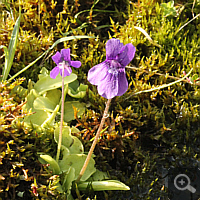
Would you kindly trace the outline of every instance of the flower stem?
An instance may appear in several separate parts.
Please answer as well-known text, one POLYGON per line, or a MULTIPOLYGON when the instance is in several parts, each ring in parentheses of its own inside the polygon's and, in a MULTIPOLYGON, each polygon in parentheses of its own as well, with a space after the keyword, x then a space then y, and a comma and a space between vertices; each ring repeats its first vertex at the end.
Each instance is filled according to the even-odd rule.
POLYGON ((109 108, 111 100, 112 99, 108 99, 107 104, 106 102, 106 107, 104 111, 103 117, 102 117, 100 125, 97 131, 97 133, 90 149, 84 164, 82 168, 76 181, 77 182, 79 182, 85 171, 89 162, 95 147, 98 141, 100 135, 101 129, 102 131, 103 125, 104 123, 106 118, 107 118, 109 108))
POLYGON ((63 125, 64 109, 64 92, 65 94, 64 89, 64 64, 65 64, 63 61, 62 74, 62 95, 61 99, 62 97, 61 110, 61 115, 60 126, 60 130, 58 144, 56 159, 57 163, 58 162, 60 155, 61 146, 62 142, 62 133, 63 125))

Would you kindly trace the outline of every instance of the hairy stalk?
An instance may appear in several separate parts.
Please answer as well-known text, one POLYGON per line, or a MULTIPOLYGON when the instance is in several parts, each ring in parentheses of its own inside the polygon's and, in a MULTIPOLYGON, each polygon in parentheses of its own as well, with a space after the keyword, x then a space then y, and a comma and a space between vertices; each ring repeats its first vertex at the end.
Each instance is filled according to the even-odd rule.
POLYGON ((61 110, 61 115, 60 126, 60 130, 58 143, 58 147, 57 151, 56 160, 58 162, 60 155, 61 146, 62 142, 62 133, 63 125, 64 109, 64 67, 65 63, 63 61, 62 74, 62 95, 61 99, 62 97, 61 110))
POLYGON ((106 102, 106 107, 104 111, 103 118, 102 116, 101 122, 96 135, 91 147, 88 154, 84 164, 76 181, 77 182, 79 182, 85 171, 89 162, 95 147, 98 141, 100 135, 101 129, 102 131, 103 125, 104 123, 106 118, 107 118, 109 108, 111 100, 112 99, 108 99, 107 104, 106 102))

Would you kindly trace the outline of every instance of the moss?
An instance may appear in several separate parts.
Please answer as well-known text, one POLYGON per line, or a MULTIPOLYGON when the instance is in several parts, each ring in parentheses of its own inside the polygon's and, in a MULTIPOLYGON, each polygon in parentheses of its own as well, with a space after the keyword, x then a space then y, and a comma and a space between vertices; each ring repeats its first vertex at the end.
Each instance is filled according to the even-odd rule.
POLYGON ((54 192, 53 184, 54 186, 56 181, 50 180, 51 175, 46 171, 46 167, 41 165, 38 161, 38 152, 48 152, 49 150, 48 146, 51 139, 52 131, 48 130, 49 136, 48 138, 44 137, 42 134, 31 128, 27 128, 20 119, 29 114, 22 110, 22 105, 25 103, 16 101, 13 99, 17 99, 17 94, 10 94, 14 87, 22 83, 23 79, 20 79, 15 82, 11 84, 4 82, 0 82, 0 108, 1 112, 0 117, 0 135, 1 139, 0 156, 0 199, 37 199, 37 194, 44 199, 56 199, 57 192, 54 192))
MULTIPOLYGON (((185 2, 184 7, 182 2, 176 3, 177 15, 164 16, 164 11, 160 1, 146 0, 128 3, 123 1, 109 1, 108 5, 105 1, 100 1, 91 9, 94 1, 78 1, 70 2, 52 1, 47 5, 47 1, 40 1, 40 4, 28 1, 22 5, 24 13, 21 24, 20 39, 12 72, 14 74, 37 57, 45 50, 49 48, 55 40, 65 35, 83 35, 98 36, 87 40, 76 40, 58 45, 57 49, 70 47, 72 51, 72 56, 82 62, 82 67, 78 69, 78 78, 80 83, 88 84, 86 77, 89 69, 105 59, 105 44, 108 36, 118 38, 125 44, 131 42, 137 49, 135 57, 126 70, 129 83, 129 90, 121 97, 117 97, 112 100, 110 117, 106 118, 106 126, 110 127, 103 133, 96 151, 98 167, 109 171, 110 175, 122 181, 131 187, 131 192, 109 192, 109 199, 131 199, 151 199, 167 197, 167 190, 161 177, 161 171, 172 166, 178 166, 181 160, 184 166, 189 166, 199 160, 199 120, 200 112, 198 103, 200 99, 199 85, 192 85, 184 81, 161 90, 135 95, 135 93, 169 83, 182 77, 184 71, 188 72, 193 67, 192 75, 200 73, 199 62, 199 17, 180 30, 185 23, 192 19, 192 13, 198 14, 199 6, 197 2, 192 10, 193 0, 185 2), (152 39, 153 43, 134 26, 143 28, 152 39), (114 13, 101 12, 110 10, 114 13), (100 9, 99 13, 92 9, 100 9), (101 25, 105 25, 103 29, 101 25)), ((2 157, 4 163, 14 158, 18 154, 25 158, 30 154, 33 162, 37 160, 37 156, 24 144, 27 143, 40 145, 40 140, 49 137, 42 149, 46 151, 54 150, 54 144, 47 147, 51 142, 51 130, 46 131, 47 136, 36 136, 36 130, 30 130, 25 135, 24 125, 16 121, 14 127, 21 127, 20 131, 16 131, 18 141, 11 138, 10 132, 3 133, 5 140, 3 144, 4 147, 2 157), (16 143, 21 141, 19 151, 16 143)), ((81 125, 83 129, 82 133, 87 151, 90 145, 89 139, 93 137, 102 115, 105 104, 105 99, 99 96, 95 86, 89 85, 90 89, 84 99, 88 107, 87 113, 83 116, 79 123, 73 121, 74 125, 81 125)), ((7 178, 0 181, 4 191, 11 179, 12 192, 2 193, 13 196, 16 190, 18 182, 13 179, 24 174, 22 168, 29 171, 29 177, 33 176, 30 166, 24 167, 19 165, 26 162, 26 158, 21 162, 17 159, 12 162, 18 167, 13 168, 12 164, 7 164, 10 170, 7 178), (10 178, 10 173, 15 178, 10 178)), ((14 24, 11 15, 5 15, 5 6, 3 11, 6 18, 1 25, 0 41, 7 46, 10 38, 10 34, 14 24)), ((26 73, 26 77, 36 80, 40 66, 44 65, 48 69, 52 69, 52 60, 47 58, 33 67, 30 75, 30 69, 26 73)), ((13 126, 6 121, 4 116, 8 115, 8 110, 5 110, 0 120, 5 129, 13 130, 13 126)), ((48 187, 43 184, 38 191, 43 191, 44 195, 49 196, 48 187)), ((18 15, 18 4, 12 5, 15 20, 18 15)), ((16 95, 13 99, 19 103, 25 97, 16 95)), ((28 188, 35 183, 31 180, 28 188)), ((11 105, 14 100, 5 103, 11 105)), ((37 148, 33 144, 31 149, 37 148)), ((37 165, 37 175, 39 169, 37 165)), ((0 101, 4 101, 2 97, 0 101)))
MULTIPOLYGON (((111 15, 114 19, 118 19, 122 24, 127 16, 124 11, 128 4, 126 0, 122 1, 119 5, 118 2, 112 1, 100 1, 91 8, 94 2, 92 1, 65 1, 61 0, 57 1, 46 1, 44 0, 37 2, 27 0, 24 2, 16 1, 12 3, 5 3, 0 4, 0 8, 2 11, 0 15, 0 19, 2 22, 0 26, 0 45, 8 46, 11 36, 12 29, 19 14, 18 11, 20 5, 22 10, 22 15, 20 25, 19 38, 14 61, 10 74, 14 75, 41 55, 46 50, 58 39, 65 36, 74 35, 96 35, 101 33, 101 37, 107 36, 107 32, 110 25, 109 18, 111 15)), ((28 80, 37 81, 37 75, 43 66, 48 69, 52 69, 52 59, 44 59, 37 62, 32 68, 32 70, 25 71, 22 75, 28 80)), ((80 41, 74 41, 70 42, 68 41, 58 45, 55 51, 64 48, 71 48, 74 55, 82 54, 82 50, 76 53, 77 48, 83 49, 83 45, 77 45, 80 41)), ((87 46, 91 49, 93 42, 91 44, 87 42, 87 46)), ((3 59, 0 63, 1 68, 3 68, 3 59)), ((0 50, 0 56, 3 56, 3 50, 0 50)), ((80 43, 84 44, 84 41, 80 43)))
MULTIPOLYGON (((182 166, 189 167, 197 165, 199 157, 199 142, 198 138, 199 132, 199 117, 200 111, 198 103, 199 101, 199 85, 192 85, 184 81, 163 89, 152 92, 133 95, 140 91, 153 88, 165 84, 169 83, 179 78, 183 77, 184 71, 188 71, 192 68, 195 70, 191 73, 199 74, 199 44, 198 33, 193 31, 198 29, 197 23, 199 19, 192 21, 190 24, 179 31, 180 27, 192 18, 191 13, 191 6, 187 5, 177 17, 167 17, 163 16, 163 10, 159 3, 144 0, 139 3, 132 3, 129 18, 124 25, 120 26, 113 21, 112 27, 111 31, 114 37, 119 38, 124 44, 131 43, 136 46, 136 55, 132 62, 126 70, 129 83, 129 90, 121 97, 116 97, 112 100, 111 109, 114 117, 112 126, 114 130, 107 130, 102 137, 98 151, 96 152, 98 156, 97 160, 98 166, 104 166, 104 170, 109 170, 111 175, 118 178, 132 188, 130 192, 109 193, 111 199, 125 199, 146 199, 163 198, 167 196, 167 190, 164 186, 164 181, 161 177, 161 172, 171 167, 175 167, 182 166), (152 44, 143 33, 134 28, 134 26, 141 27, 149 34, 153 41, 152 44), (117 133, 115 137, 111 137, 113 132, 117 133)), ((104 107, 103 98, 98 98, 95 87, 91 86, 92 92, 87 96, 92 107, 97 113, 102 111, 104 107)), ((107 121, 107 125, 111 126, 107 121)))

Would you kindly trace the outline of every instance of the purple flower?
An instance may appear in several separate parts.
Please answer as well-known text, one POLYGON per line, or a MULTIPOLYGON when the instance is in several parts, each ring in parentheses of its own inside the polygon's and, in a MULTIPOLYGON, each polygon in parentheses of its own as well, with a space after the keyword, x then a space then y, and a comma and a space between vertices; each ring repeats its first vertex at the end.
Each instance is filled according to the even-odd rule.
POLYGON ((110 99, 116 96, 120 96, 122 95, 127 91, 128 87, 128 82, 126 78, 125 70, 125 66, 128 65, 133 58, 135 54, 135 47, 130 43, 129 43, 124 46, 122 42, 121 44, 119 39, 111 39, 107 41, 106 46, 106 60, 99 64, 91 68, 88 73, 88 80, 91 84, 96 85, 97 85, 98 93, 103 97, 110 99))
POLYGON ((67 76, 69 76, 72 72, 72 70, 70 66, 72 66, 76 68, 79 68, 81 66, 81 62, 79 61, 71 61, 70 54, 70 50, 69 48, 67 49, 62 49, 61 52, 55 52, 57 53, 53 56, 52 57, 53 61, 57 64, 56 68, 55 66, 50 73, 50 77, 54 79, 55 79, 59 72, 62 77, 62 70, 64 66, 64 77, 67 76))

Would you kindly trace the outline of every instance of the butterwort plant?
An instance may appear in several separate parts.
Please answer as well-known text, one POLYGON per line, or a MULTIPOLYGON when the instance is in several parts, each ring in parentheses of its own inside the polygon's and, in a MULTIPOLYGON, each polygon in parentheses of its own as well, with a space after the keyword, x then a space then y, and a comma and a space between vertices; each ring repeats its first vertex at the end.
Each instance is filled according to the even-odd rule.
POLYGON ((131 61, 134 57, 136 49, 131 43, 124 45, 117 39, 114 38, 107 41, 106 46, 106 60, 99 64, 93 67, 89 70, 87 80, 92 84, 97 86, 98 94, 107 99, 108 99, 104 113, 99 127, 96 135, 89 152, 85 162, 77 180, 77 183, 81 179, 86 169, 95 147, 97 142, 104 123, 105 119, 108 115, 108 111, 110 103, 112 98, 123 95, 128 89, 128 82, 126 77, 125 68, 131 61))
POLYGON ((79 61, 71 61, 70 51, 69 47, 68 49, 62 49, 61 52, 55 52, 57 53, 53 56, 52 57, 53 61, 55 62, 57 66, 53 68, 51 72, 50 73, 50 77, 54 79, 55 79, 59 72, 62 77, 62 90, 61 109, 61 114, 60 131, 59 136, 57 153, 56 157, 56 161, 58 162, 60 154, 62 139, 63 120, 64 116, 64 78, 65 76, 69 76, 72 72, 72 70, 70 66, 72 66, 76 68, 78 68, 81 66, 81 62, 79 61))

